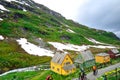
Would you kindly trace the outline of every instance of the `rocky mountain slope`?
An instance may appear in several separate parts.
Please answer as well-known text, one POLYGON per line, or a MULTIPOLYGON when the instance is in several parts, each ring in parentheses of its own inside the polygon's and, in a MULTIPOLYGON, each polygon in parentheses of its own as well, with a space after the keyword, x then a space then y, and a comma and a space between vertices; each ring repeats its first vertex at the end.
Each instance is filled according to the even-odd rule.
POLYGON ((29 0, 0 0, 0 33, 1 37, 0 44, 0 72, 3 72, 12 69, 20 67, 24 67, 29 66, 36 65, 47 62, 52 58, 48 56, 53 56, 55 51, 58 50, 64 50, 64 49, 72 51, 78 51, 82 49, 86 49, 90 47, 105 48, 113 48, 115 47, 109 45, 111 44, 116 46, 120 46, 120 40, 116 35, 111 32, 107 32, 102 30, 93 29, 80 24, 71 20, 69 20, 65 19, 62 15, 56 12, 51 10, 43 5, 33 2, 35 1, 29 0), (59 47, 63 46, 62 49, 59 47), (34 55, 39 55, 37 56, 32 56, 34 55), (55 42, 57 43, 55 45, 54 41, 55 42), (29 61, 34 60, 31 62, 29 61))

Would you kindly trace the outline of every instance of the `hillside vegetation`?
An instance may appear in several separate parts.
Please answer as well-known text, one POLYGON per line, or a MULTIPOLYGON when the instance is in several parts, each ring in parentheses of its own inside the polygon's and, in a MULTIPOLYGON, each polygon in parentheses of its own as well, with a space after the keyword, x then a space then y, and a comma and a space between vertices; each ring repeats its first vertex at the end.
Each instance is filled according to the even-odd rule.
MULTIPOLYGON (((5 6, 3 7, 7 9, 10 11, 7 11, 0 9, 0 18, 4 19, 2 20, 0 20, 0 34, 9 39, 6 39, 2 41, 0 41, 0 71, 1 73, 9 70, 12 69, 23 67, 31 66, 41 64, 47 62, 49 62, 51 58, 46 56, 40 56, 42 57, 30 55, 28 54, 22 49, 21 48, 15 40, 20 38, 22 37, 28 39, 30 42, 35 43, 37 43, 33 40, 36 38, 41 38, 46 42, 50 41, 54 42, 69 43, 79 45, 83 45, 83 44, 87 45, 92 44, 90 45, 94 44, 86 39, 87 38, 92 38, 98 41, 105 43, 116 45, 120 45, 120 41, 118 37, 114 34, 111 32, 105 32, 107 31, 93 29, 75 22, 74 21, 65 19, 63 16, 56 12, 55 12, 44 6, 36 3, 31 0, 18 0, 9 2, 5 0, 0 0, 0 5, 5 6), (73 31, 74 32, 66 31, 69 30, 73 31)), ((52 46, 50 45, 46 45, 50 47, 52 46)))
POLYGON ((42 6, 43 9, 37 8, 37 7, 32 5, 33 7, 28 6, 19 4, 15 2, 13 2, 9 3, 5 1, 0 1, 2 2, 1 4, 5 3, 8 4, 15 5, 15 7, 11 7, 10 5, 4 5, 11 11, 7 12, 1 12, 0 15, 1 15, 0 17, 4 19, 4 20, 0 22, 0 34, 6 36, 11 37, 18 38, 22 37, 31 38, 35 36, 36 37, 40 37, 47 41, 67 42, 70 43, 79 45, 84 44, 92 44, 92 43, 85 39, 85 37, 90 38, 96 39, 98 41, 105 42, 103 43, 116 44, 120 44, 119 40, 112 32, 108 32, 100 30, 92 29, 85 26, 79 24, 71 20, 68 20, 61 16, 57 16, 53 14, 52 15, 47 12, 49 10, 45 11, 46 7, 42 6), (22 6, 28 11, 24 11, 18 8, 18 9, 15 8, 18 6, 22 6), (65 30, 69 29, 75 32, 76 33, 71 33, 65 30), (28 9, 31 8, 30 10, 28 9))
POLYGON ((14 41, 12 40, 13 41, 9 40, 4 40, 6 41, 0 41, 0 73, 13 69, 25 67, 30 66, 34 66, 45 63, 49 61, 50 61, 51 57, 42 56, 42 57, 30 55, 25 52, 25 51, 21 49, 19 45, 14 41))

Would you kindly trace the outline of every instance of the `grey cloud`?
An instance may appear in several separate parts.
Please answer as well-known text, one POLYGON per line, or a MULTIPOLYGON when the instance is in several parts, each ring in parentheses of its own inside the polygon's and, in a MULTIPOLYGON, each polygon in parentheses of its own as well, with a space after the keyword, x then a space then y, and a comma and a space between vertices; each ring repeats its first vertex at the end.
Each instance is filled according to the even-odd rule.
POLYGON ((80 23, 94 28, 108 30, 106 31, 111 31, 115 33, 120 37, 120 7, 119 3, 120 5, 120 0, 90 0, 86 3, 81 7, 80 6, 78 18, 78 22, 80 22, 80 23))

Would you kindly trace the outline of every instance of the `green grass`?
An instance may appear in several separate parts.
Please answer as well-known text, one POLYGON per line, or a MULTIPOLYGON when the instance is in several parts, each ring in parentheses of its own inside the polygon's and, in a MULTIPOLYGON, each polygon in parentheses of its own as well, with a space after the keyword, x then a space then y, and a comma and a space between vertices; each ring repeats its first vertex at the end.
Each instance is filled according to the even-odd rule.
POLYGON ((86 37, 89 38, 93 38, 97 40, 98 41, 107 43, 111 44, 115 44, 119 45, 120 43, 120 41, 117 39, 116 38, 114 34, 110 32, 107 32, 100 30, 91 29, 85 26, 81 25, 69 20, 67 20, 63 18, 57 18, 48 14, 44 12, 40 12, 39 11, 40 15, 32 13, 28 11, 29 12, 25 12, 20 10, 13 9, 9 9, 11 10, 11 14, 10 12, 9 17, 9 18, 3 20, 5 21, 0 22, 0 34, 5 36, 12 37, 24 37, 29 38, 29 36, 41 37, 42 38, 46 41, 54 41, 66 43, 66 42, 69 43, 80 45, 85 44, 93 44, 84 38, 86 37), (76 32, 74 33, 70 33, 65 30, 69 29, 64 25, 59 22, 63 21, 61 22, 70 26, 69 28, 70 29, 76 32), (61 36, 66 36, 70 38, 68 39, 61 39, 61 36), (14 18, 15 16, 13 15, 17 15, 19 17, 14 18), (62 21, 59 21, 60 20, 62 21))
POLYGON ((19 80, 28 80, 34 76, 35 76, 40 72, 34 71, 30 71, 26 72, 21 72, 23 73, 19 72, 11 73, 8 75, 0 77, 0 80, 9 80, 7 79, 12 80, 14 79, 19 80))
POLYGON ((43 56, 42 57, 38 56, 31 55, 26 53, 21 47, 21 46, 18 45, 17 42, 16 42, 13 40, 7 40, 3 41, 0 41, 0 48, 1 46, 0 51, 0 68, 2 72, 3 72, 13 69, 24 67, 37 65, 45 63, 50 61, 51 59, 51 57, 43 56))
POLYGON ((106 74, 108 80, 118 80, 120 79, 120 68, 117 68, 117 79, 116 78, 116 70, 112 70, 108 72, 107 72, 103 75, 96 80, 103 80, 103 78, 106 74))
POLYGON ((45 80, 48 75, 51 75, 52 72, 52 76, 54 80, 71 80, 73 78, 78 78, 79 74, 78 76, 79 72, 78 70, 74 73, 67 76, 60 75, 51 71, 52 70, 42 70, 40 71, 35 71, 21 72, 11 73, 7 75, 0 77, 0 80, 6 80, 7 79, 12 80, 14 77, 18 80, 45 80))
MULTIPOLYGON (((4 72, 13 69, 23 67, 31 66, 45 63, 50 61, 51 59, 50 57, 42 56, 44 57, 35 56, 27 54, 14 40, 22 37, 26 38, 31 42, 37 44, 34 40, 36 38, 42 38, 45 42, 50 41, 52 41, 64 43, 69 43, 79 45, 83 45, 83 44, 87 45, 91 45, 94 44, 85 39, 87 38, 93 38, 98 41, 111 44, 118 45, 118 46, 120 45, 120 41, 116 38, 114 34, 110 32, 107 32, 100 30, 91 29, 87 27, 74 22, 70 20, 67 20, 63 17, 59 17, 53 16, 49 14, 38 9, 34 9, 32 13, 32 11, 23 12, 25 11, 9 8, 10 12, 5 14, 5 15, 9 17, 6 18, 6 16, 3 21, 0 21, 0 35, 2 35, 9 38, 8 40, 0 41, 0 69, 4 72), (74 31, 76 33, 70 33, 65 30, 70 29, 74 31), (67 25, 71 27, 67 27, 64 25, 67 25)), ((5 13, 0 13, 0 15, 3 15, 5 13)), ((50 47, 51 47, 51 45, 47 45, 50 47)), ((46 74, 48 73, 50 72, 46 72, 46 74)))
MULTIPOLYGON (((48 75, 52 74, 52 76, 54 79, 55 80, 71 80, 73 78, 78 78, 79 76, 79 72, 80 72, 78 68, 77 71, 74 73, 67 76, 63 76, 53 72, 50 70, 44 70, 36 71, 22 72, 11 73, 4 76, 0 77, 0 80, 5 80, 7 79, 12 80, 15 76, 17 80, 45 80, 48 75)), ((109 78, 111 78, 107 80, 115 80, 115 76, 113 74, 112 76, 108 75, 109 78)), ((91 71, 93 70, 89 70, 89 72, 86 70, 88 69, 85 69, 86 73, 88 73, 91 71)), ((111 65, 107 64, 105 64, 107 65, 101 68, 103 68, 111 65)), ((101 75, 100 79, 99 77, 98 80, 102 80, 103 79, 101 75)), ((119 62, 119 59, 116 59, 117 62, 119 62)), ((114 70, 110 71, 113 72, 114 72, 114 70)), ((119 73, 118 76, 120 75, 119 73)), ((109 71, 108 73, 110 73, 109 71)))

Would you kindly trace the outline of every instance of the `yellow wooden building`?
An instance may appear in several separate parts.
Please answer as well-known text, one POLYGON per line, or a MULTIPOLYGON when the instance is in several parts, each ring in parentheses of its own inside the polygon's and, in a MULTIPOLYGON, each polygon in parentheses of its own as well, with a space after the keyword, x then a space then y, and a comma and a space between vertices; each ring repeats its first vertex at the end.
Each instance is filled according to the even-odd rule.
POLYGON ((51 70, 59 74, 63 75, 67 75, 71 73, 74 73, 76 69, 75 65, 74 65, 72 60, 69 54, 63 53, 56 53, 52 59, 51 62, 51 70))
POLYGON ((105 63, 110 62, 110 58, 109 54, 105 53, 100 53, 95 56, 95 61, 98 63, 105 63))

